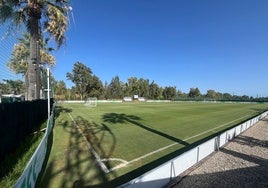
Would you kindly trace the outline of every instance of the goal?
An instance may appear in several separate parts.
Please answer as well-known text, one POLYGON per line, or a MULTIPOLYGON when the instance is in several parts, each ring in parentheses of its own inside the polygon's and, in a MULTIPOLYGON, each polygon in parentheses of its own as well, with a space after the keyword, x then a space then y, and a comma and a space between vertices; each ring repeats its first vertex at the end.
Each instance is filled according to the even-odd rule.
POLYGON ((95 97, 90 97, 92 98, 88 98, 85 102, 85 105, 91 107, 96 107, 97 105, 97 98, 95 97))

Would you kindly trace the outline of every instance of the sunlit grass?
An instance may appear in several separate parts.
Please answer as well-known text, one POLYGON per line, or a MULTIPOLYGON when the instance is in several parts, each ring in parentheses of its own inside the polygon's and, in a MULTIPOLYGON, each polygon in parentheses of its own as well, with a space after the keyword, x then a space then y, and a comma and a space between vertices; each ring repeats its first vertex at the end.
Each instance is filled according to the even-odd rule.
MULTIPOLYGON (((4 160, 0 162, 0 187, 13 187, 24 170, 24 169, 35 151, 38 146, 44 135, 44 133, 42 132, 37 132, 34 134, 28 135, 21 143, 17 149, 12 153, 7 155, 4 160)), ((41 128, 45 127, 46 123, 41 124, 41 128)))
MULTIPOLYGON (((209 136, 229 128, 254 116, 268 109, 268 104, 218 103, 195 103, 182 102, 178 103, 142 103, 100 104, 95 108, 87 107, 81 104, 67 104, 58 106, 55 112, 58 112, 53 133, 53 144, 45 172, 40 184, 46 187, 70 187, 77 184, 85 186, 93 185, 104 186, 117 186, 129 180, 135 176, 160 164, 166 160, 173 153, 189 147, 193 144, 205 139, 209 136), (94 149, 101 159, 108 159, 115 158, 129 162, 129 164, 123 167, 106 174, 101 170, 84 139, 76 126, 79 127, 85 136, 87 141, 94 149), (170 145, 172 146, 147 157, 142 158, 144 155, 170 145), (75 120, 75 124, 71 119, 71 116, 75 120), (214 131, 204 132, 211 129, 214 131)), ((109 160, 104 162, 108 169, 115 167, 121 163, 113 160, 109 160)))

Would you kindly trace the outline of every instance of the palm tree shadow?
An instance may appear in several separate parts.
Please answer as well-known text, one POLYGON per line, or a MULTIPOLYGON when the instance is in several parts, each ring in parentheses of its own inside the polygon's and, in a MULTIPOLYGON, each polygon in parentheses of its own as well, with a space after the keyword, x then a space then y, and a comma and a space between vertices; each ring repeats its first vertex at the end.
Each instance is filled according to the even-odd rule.
POLYGON ((104 122, 110 123, 113 124, 120 123, 118 124, 130 123, 146 130, 153 133, 168 139, 172 141, 176 142, 185 146, 187 146, 190 144, 182 140, 172 136, 160 131, 147 126, 139 122, 140 121, 143 119, 139 117, 134 115, 121 114, 115 113, 105 113, 102 118, 104 122))
POLYGON ((72 111, 72 109, 66 108, 62 106, 57 105, 56 108, 55 112, 54 119, 57 119, 60 115, 62 113, 71 113, 72 111))
MULTIPOLYGON (((91 145, 101 158, 108 158, 112 155, 114 150, 116 146, 116 140, 115 136, 111 130, 104 123, 100 124, 94 122, 90 122, 82 117, 77 115, 72 122, 65 121, 62 123, 57 122, 57 126, 61 126, 63 130, 68 136, 65 141, 67 142, 65 150, 60 151, 56 151, 56 156, 52 157, 50 161, 47 159, 44 171, 41 175, 37 183, 37 187, 50 187, 49 185, 53 182, 57 182, 60 187, 87 187, 87 184, 90 184, 95 181, 98 182, 102 185, 106 185, 109 181, 108 174, 103 171, 103 170, 96 161, 96 159, 89 149, 85 144, 85 141, 91 145), (103 143, 105 138, 110 137, 110 141, 109 146, 104 148, 103 143), (62 160, 61 164, 57 164, 59 159, 57 155, 61 156, 62 160), (64 174, 63 178, 61 178, 57 181, 55 180, 57 176, 62 176, 60 175, 64 174), (78 129, 80 128, 85 137, 83 141, 83 137, 78 129), (92 173, 88 173, 92 169, 94 169, 92 173)), ((112 164, 108 161, 104 163, 108 169, 112 169, 112 164)), ((70 109, 61 108, 59 113, 70 112, 70 109)), ((113 177, 117 177, 116 171, 109 172, 109 176, 113 177)), ((53 142, 53 138, 51 138, 51 142, 53 142)), ((60 142, 57 139, 56 142, 60 142)))

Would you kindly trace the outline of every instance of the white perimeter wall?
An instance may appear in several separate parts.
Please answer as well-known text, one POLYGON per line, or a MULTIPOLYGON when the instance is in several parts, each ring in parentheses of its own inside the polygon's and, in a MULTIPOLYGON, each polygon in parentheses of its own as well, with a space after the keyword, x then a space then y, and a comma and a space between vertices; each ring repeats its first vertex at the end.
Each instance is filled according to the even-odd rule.
POLYGON ((136 178, 125 184, 120 186, 121 188, 125 187, 130 188, 159 188, 164 186, 169 183, 172 179, 176 177, 182 173, 186 170, 194 165, 227 143, 235 137, 243 132, 255 124, 261 119, 267 115, 268 111, 262 114, 239 125, 231 129, 226 131, 211 139, 184 153, 172 159, 167 162, 144 174, 136 178))
POLYGON ((43 163, 46 155, 48 138, 52 130, 53 124, 54 115, 54 111, 55 105, 53 107, 52 113, 48 121, 46 130, 44 136, 41 141, 30 160, 24 170, 22 174, 14 186, 16 188, 30 188, 35 187, 35 184, 38 176, 42 168, 43 163))
MULTIPOLYGON (((97 100, 97 103, 122 103, 123 101, 124 100, 118 99, 119 100, 116 99, 114 100, 97 100)), ((77 103, 85 103, 85 101, 83 100, 63 100, 61 101, 57 101, 57 103, 68 103, 72 104, 77 103)))

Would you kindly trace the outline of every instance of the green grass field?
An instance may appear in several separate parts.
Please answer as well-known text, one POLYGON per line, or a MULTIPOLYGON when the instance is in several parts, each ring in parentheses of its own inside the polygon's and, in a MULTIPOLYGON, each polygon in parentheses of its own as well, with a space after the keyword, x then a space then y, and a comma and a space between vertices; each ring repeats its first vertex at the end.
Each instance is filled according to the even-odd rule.
POLYGON ((173 103, 101 103, 93 109, 82 104, 70 104, 58 105, 56 109, 56 116, 55 125, 52 138, 53 142, 46 168, 38 185, 45 187, 100 186, 100 185, 109 187, 119 185, 134 178, 134 177, 151 169, 180 153, 209 138, 209 137, 248 119, 268 109, 268 104, 219 103, 204 103, 177 102, 173 103))

